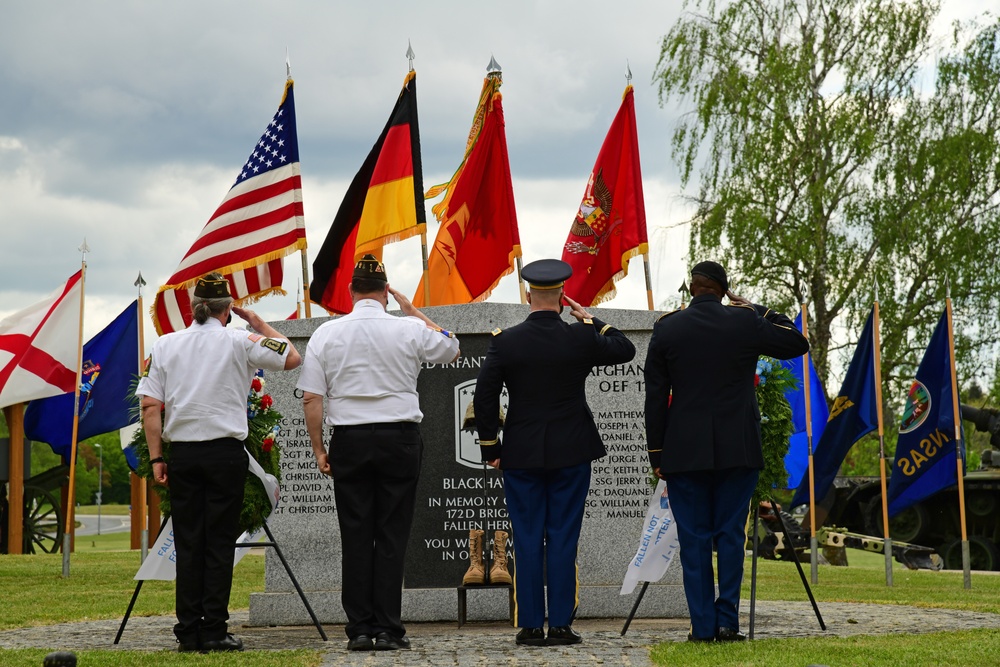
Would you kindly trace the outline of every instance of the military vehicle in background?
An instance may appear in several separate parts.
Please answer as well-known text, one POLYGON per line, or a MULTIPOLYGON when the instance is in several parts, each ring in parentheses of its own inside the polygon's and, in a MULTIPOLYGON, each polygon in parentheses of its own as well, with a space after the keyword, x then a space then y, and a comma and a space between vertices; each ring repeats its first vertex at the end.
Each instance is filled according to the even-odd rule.
MULTIPOLYGON (((964 480, 967 536, 969 541, 971 568, 977 570, 1000 570, 1000 411, 961 405, 962 420, 973 423, 975 430, 990 434, 990 448, 982 453, 980 468, 967 472, 964 480)), ((891 540, 934 548, 940 556, 945 569, 962 569, 960 514, 957 486, 951 486, 908 508, 890 520, 891 540)), ((878 477, 838 477, 828 496, 817 503, 817 525, 835 526, 851 532, 879 538, 883 537, 881 487, 878 477)))

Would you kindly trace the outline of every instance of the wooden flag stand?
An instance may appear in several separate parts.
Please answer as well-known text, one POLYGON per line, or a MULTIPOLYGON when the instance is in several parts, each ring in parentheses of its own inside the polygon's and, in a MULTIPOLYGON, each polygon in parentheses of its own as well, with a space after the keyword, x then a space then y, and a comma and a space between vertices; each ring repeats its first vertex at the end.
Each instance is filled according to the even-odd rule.
MULTIPOLYGON (((311 618, 323 641, 329 641, 326 633, 314 612, 282 552, 276 540, 270 530, 265 519, 263 528, 270 542, 236 543, 234 548, 255 547, 269 547, 274 549, 288 576, 311 618)), ((113 643, 118 645, 124 631, 142 587, 144 580, 139 580, 137 584, 113 643)), ((155 539, 157 540, 165 525, 168 517, 164 517, 159 530, 155 539)))

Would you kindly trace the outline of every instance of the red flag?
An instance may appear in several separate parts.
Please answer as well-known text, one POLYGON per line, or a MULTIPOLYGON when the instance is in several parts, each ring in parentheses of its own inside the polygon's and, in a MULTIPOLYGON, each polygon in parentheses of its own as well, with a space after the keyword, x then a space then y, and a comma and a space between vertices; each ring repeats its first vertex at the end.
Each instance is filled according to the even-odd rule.
POLYGON ((76 369, 80 342, 79 323, 82 294, 82 269, 72 276, 66 283, 43 300, 0 321, 0 407, 75 391, 77 376, 76 369))
POLYGON ((415 306, 461 304, 485 300, 503 277, 513 271, 514 261, 521 253, 508 156, 500 86, 502 82, 499 72, 489 74, 484 81, 463 161, 449 183, 431 188, 426 195, 429 200, 446 190, 446 197, 431 209, 441 224, 428 260, 428 273, 430 284, 430 302, 425 304, 423 278, 412 300, 415 306))
POLYGON ((648 252, 646 224, 632 85, 625 88, 622 103, 601 148, 564 248, 562 259, 573 267, 573 275, 565 284, 565 293, 585 306, 592 306, 615 297, 614 283, 628 274, 628 262, 633 257, 648 252))
POLYGON ((309 292, 312 301, 335 313, 347 313, 353 309, 348 289, 356 258, 366 253, 372 253, 379 257, 384 244, 402 240, 423 232, 426 224, 423 203, 423 186, 419 142, 415 72, 410 71, 387 123, 348 189, 324 242, 313 264, 313 277, 309 292))
POLYGON ((160 287, 152 309, 153 321, 158 333, 163 334, 184 328, 191 323, 190 301, 197 278, 216 270, 226 276, 236 300, 241 303, 252 302, 270 293, 282 293, 283 257, 306 247, 292 79, 288 79, 281 103, 227 195, 165 285, 160 287))

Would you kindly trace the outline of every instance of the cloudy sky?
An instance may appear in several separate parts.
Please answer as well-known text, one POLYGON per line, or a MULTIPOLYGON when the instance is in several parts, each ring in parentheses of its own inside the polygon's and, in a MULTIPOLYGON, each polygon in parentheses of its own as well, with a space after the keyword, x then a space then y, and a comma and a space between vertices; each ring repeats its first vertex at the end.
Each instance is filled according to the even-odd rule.
MULTIPOLYGON (((653 287, 657 304, 673 305, 685 270, 688 209, 669 155, 669 138, 681 109, 660 107, 652 80, 662 39, 680 14, 680 3, 658 0, 617 3, 588 1, 422 2, 224 2, 66 1, 8 3, 0 30, 0 319, 46 296, 79 268, 84 236, 89 244, 85 328, 88 339, 135 298, 133 283, 140 270, 149 284, 143 294, 148 305, 225 195, 281 99, 288 49, 295 89, 306 226, 310 253, 318 251, 350 181, 384 125, 406 73, 408 40, 414 48, 425 186, 448 180, 461 159, 474 108, 491 54, 503 67, 506 128, 524 262, 559 255, 601 142, 621 102, 627 61, 633 74, 650 244, 653 287)), ((412 295, 419 279, 419 239, 386 246, 385 258, 392 285, 412 295)), ((267 319, 282 319, 294 310, 301 261, 298 255, 286 259, 285 297, 269 297, 254 307, 267 319)), ((642 263, 635 259, 611 307, 646 308, 642 263)), ((489 300, 518 301, 515 277, 507 276, 489 300)), ((949 5, 949 17, 982 7, 958 1, 949 5)), ((438 231, 428 203, 429 240, 438 231)), ((147 346, 152 340, 151 322, 145 317, 147 346)))

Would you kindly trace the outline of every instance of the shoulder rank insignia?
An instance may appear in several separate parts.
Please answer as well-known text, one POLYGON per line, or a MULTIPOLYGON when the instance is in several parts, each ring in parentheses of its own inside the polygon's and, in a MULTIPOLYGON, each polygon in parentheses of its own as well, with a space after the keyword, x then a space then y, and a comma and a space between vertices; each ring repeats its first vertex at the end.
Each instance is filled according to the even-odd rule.
POLYGON ((498 327, 499 328, 494 328, 491 332, 493 336, 496 336, 502 333, 502 329, 498 327))
POLYGON ((440 327, 434 327, 434 330, 449 338, 455 338, 455 334, 451 332, 440 327))
POLYGON ((584 318, 582 321, 583 324, 588 325, 593 325, 593 320, 590 318, 584 318))
POLYGON ((268 338, 263 338, 260 342, 261 346, 271 350, 280 355, 283 355, 288 345, 287 341, 268 338))

